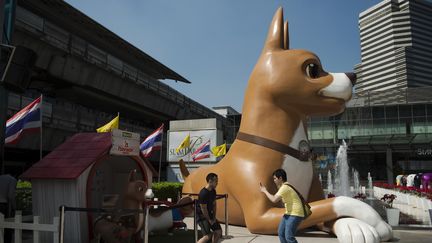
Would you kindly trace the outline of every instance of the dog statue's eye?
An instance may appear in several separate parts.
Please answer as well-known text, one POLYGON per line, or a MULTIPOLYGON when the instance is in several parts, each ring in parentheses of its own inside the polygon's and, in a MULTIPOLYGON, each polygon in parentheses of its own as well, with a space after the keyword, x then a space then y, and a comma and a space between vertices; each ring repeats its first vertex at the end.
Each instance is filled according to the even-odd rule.
POLYGON ((138 187, 138 191, 143 191, 143 188, 142 187, 138 187))
POLYGON ((313 63, 311 63, 306 66, 306 75, 310 78, 314 79, 319 77, 320 72, 320 68, 317 64, 313 63))

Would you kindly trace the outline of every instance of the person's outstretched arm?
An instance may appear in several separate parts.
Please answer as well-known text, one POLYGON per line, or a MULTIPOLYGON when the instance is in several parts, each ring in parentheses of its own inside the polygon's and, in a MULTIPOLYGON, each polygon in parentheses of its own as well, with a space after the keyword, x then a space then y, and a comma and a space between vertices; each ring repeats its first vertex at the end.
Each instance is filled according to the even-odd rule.
POLYGON ((269 193, 265 186, 260 183, 260 188, 261 192, 263 192, 272 203, 276 203, 280 201, 281 200, 281 196, 277 195, 278 194, 273 195, 269 193))

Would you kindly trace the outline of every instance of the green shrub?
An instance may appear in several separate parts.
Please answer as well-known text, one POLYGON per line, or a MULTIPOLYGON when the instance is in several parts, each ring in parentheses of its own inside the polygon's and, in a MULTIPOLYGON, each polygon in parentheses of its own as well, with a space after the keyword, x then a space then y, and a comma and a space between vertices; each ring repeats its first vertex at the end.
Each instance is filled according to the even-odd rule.
POLYGON ((16 190, 16 210, 20 210, 23 211, 24 216, 25 215, 29 213, 31 214, 32 208, 32 190, 31 183, 27 181, 23 181, 19 180, 17 183, 16 190))
POLYGON ((179 200, 178 196, 180 195, 181 197, 181 194, 183 183, 177 182, 157 182, 152 184, 152 189, 155 196, 154 197, 159 199, 161 200, 165 200, 168 198, 172 198, 173 202, 177 202, 179 200))

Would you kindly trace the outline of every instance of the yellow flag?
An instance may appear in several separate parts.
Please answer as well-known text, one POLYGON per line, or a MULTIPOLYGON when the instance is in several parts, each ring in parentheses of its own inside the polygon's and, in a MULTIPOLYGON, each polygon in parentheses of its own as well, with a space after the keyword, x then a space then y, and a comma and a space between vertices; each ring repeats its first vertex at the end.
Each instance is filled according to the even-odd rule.
POLYGON ((186 136, 179 146, 176 149, 176 153, 178 153, 181 149, 186 148, 188 148, 190 145, 190 135, 189 135, 187 136, 186 136))
POLYGON ((100 133, 107 132, 111 132, 114 128, 118 128, 119 126, 119 116, 118 114, 115 118, 105 125, 97 129, 97 132, 100 133))
POLYGON ((215 147, 214 146, 211 150, 212 152, 215 157, 218 157, 226 154, 226 143, 223 144, 215 147))

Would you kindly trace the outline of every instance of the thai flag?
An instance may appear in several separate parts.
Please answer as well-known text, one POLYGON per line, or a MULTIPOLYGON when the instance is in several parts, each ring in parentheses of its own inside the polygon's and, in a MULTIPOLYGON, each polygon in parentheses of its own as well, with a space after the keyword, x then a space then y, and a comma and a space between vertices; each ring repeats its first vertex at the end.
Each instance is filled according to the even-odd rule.
POLYGON ((192 155, 193 162, 194 161, 200 160, 205 158, 209 158, 211 154, 210 147, 210 140, 208 140, 208 141, 199 147, 192 155))
POLYGON ((5 144, 12 144, 17 143, 21 135, 24 130, 29 130, 41 127, 41 106, 42 96, 41 96, 28 105, 13 116, 7 120, 6 124, 5 139, 5 144))
POLYGON ((160 127, 151 134, 141 143, 140 148, 141 154, 146 158, 151 156, 151 152, 154 150, 157 150, 161 148, 162 146, 162 140, 164 124, 163 123, 160 127))

